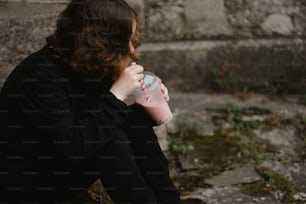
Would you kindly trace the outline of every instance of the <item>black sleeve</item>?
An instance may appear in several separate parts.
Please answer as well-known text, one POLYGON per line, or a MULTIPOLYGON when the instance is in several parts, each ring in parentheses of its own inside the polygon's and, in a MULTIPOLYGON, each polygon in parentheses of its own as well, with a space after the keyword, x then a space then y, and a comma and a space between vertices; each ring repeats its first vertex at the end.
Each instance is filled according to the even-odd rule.
POLYGON ((69 106, 69 100, 73 100, 67 91, 67 83, 55 73, 48 72, 44 71, 36 71, 30 74, 21 81, 19 89, 23 98, 19 101, 19 105, 22 109, 26 118, 34 132, 38 134, 39 140, 43 143, 50 144, 53 148, 54 152, 50 153, 66 159, 74 164, 78 165, 93 155, 102 148, 105 148, 105 144, 116 137, 116 135, 127 118, 127 108, 126 104, 119 100, 110 92, 101 93, 95 105, 89 110, 85 112, 84 116, 80 119, 76 120, 75 114, 69 106))

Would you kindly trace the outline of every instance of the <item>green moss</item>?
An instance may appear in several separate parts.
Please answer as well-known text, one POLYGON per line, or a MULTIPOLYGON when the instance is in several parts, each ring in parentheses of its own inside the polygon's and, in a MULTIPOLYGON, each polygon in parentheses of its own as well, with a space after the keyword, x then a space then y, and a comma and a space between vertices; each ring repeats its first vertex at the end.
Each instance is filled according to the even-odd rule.
POLYGON ((213 166, 222 166, 237 162, 238 161, 237 154, 239 150, 239 144, 236 139, 233 138, 228 135, 221 132, 216 131, 213 136, 201 136, 199 135, 192 138, 192 143, 195 149, 193 154, 194 158, 199 158, 199 162, 207 165, 209 169, 213 166))
MULTIPOLYGON (((216 175, 230 168, 232 164, 241 163, 247 160, 248 161, 251 159, 257 162, 264 161, 266 152, 273 152, 277 149, 266 141, 261 140, 249 133, 251 131, 243 130, 236 130, 235 128, 223 130, 223 129, 215 131, 213 136, 209 136, 199 135, 197 129, 197 125, 184 121, 183 123, 179 123, 179 130, 174 134, 170 135, 170 138, 181 138, 181 140, 187 144, 191 144, 194 148, 188 157, 192 158, 196 158, 198 163, 202 165, 201 169, 194 170, 192 174, 184 174, 175 176, 174 179, 183 195, 188 195, 193 190, 200 187, 203 188, 210 187, 204 183, 205 178, 208 178, 216 175)), ((228 107, 228 111, 232 114, 238 115, 242 113, 243 110, 233 104, 228 107)), ((261 182, 257 184, 263 192, 259 192, 258 194, 264 194, 265 192, 269 192, 269 189, 263 187, 261 182)), ((247 186, 245 186, 245 191, 249 191, 247 186)), ((223 120, 222 115, 218 119, 223 120)))
POLYGON ((233 163, 238 162, 237 152, 239 151, 239 143, 237 143, 237 140, 227 135, 220 132, 216 132, 214 136, 209 136, 195 135, 186 137, 185 140, 186 142, 190 142, 195 148, 190 157, 198 159, 200 164, 206 164, 201 169, 195 170, 191 173, 186 173, 177 175, 173 178, 182 194, 183 195, 188 195, 192 191, 197 188, 206 188, 210 186, 204 182, 205 179, 218 174, 223 171, 229 166, 233 163))
POLYGON ((240 188, 241 192, 247 195, 258 197, 270 195, 272 191, 272 187, 263 179, 260 180, 250 184, 245 184, 240 188))
POLYGON ((295 184, 287 179, 285 176, 278 173, 276 173, 268 169, 260 169, 259 172, 260 176, 261 174, 262 179, 258 181, 251 184, 246 184, 241 186, 241 192, 251 196, 265 196, 270 194, 273 192, 277 191, 281 191, 283 194, 282 201, 286 203, 290 203, 295 200, 294 199, 294 195, 298 192, 298 190, 295 184))
POLYGON ((212 186, 210 185, 209 185, 204 182, 205 180, 205 176, 200 174, 186 174, 188 173, 184 174, 178 175, 173 178, 174 183, 178 183, 178 188, 180 191, 182 195, 187 195, 195 189, 198 188, 207 188, 212 186))
POLYGON ((260 140, 259 140, 256 138, 249 135, 246 139, 240 141, 240 151, 238 156, 248 159, 251 159, 258 163, 260 163, 266 159, 266 153, 269 152, 276 152, 277 150, 276 146, 273 145, 266 141, 260 140))

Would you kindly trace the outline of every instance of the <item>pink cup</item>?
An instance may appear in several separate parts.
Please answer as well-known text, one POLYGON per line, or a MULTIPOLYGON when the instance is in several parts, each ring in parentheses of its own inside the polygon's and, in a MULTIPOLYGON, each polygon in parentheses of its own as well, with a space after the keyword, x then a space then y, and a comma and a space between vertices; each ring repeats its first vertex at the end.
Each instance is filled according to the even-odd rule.
POLYGON ((139 89, 138 89, 134 92, 134 96, 136 100, 136 104, 137 103, 144 107, 144 108, 152 118, 158 126, 159 125, 164 124, 172 119, 172 114, 168 104, 163 94, 160 89, 161 81, 157 76, 150 72, 144 72, 144 82, 145 88, 139 89))

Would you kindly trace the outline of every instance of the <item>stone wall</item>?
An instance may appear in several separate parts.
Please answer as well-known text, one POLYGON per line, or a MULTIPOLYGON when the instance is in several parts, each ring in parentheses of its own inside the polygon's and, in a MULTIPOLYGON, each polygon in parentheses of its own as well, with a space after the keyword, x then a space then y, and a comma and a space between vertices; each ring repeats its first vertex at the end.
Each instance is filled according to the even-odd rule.
POLYGON ((306 33, 306 0, 164 0, 160 1, 154 0, 145 0, 147 39, 152 40, 191 40, 214 39, 260 38, 283 37, 303 37, 306 33))
MULTIPOLYGON (((166 83, 181 91, 194 91, 215 88, 220 90, 245 89, 276 91, 296 91, 296 87, 305 86, 305 64, 306 6, 306 0, 127 0, 139 13, 141 21, 144 44, 140 49, 142 53, 142 64, 162 77, 166 83), (288 87, 292 81, 295 87, 288 87)), ((45 37, 53 31, 57 17, 68 1, 64 0, 0 0, 0 75, 2 79, 1 83, 13 67, 23 58, 43 45, 45 37)))

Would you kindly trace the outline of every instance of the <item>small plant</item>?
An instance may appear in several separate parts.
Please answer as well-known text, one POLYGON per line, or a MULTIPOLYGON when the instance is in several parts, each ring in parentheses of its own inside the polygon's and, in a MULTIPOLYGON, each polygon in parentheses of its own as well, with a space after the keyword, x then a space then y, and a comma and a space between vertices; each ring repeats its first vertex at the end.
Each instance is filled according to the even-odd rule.
POLYGON ((242 111, 242 109, 238 104, 231 102, 229 103, 227 103, 226 106, 226 110, 228 114, 231 114, 237 117, 241 115, 242 111))
POLYGON ((213 82, 216 88, 220 90, 220 91, 224 90, 222 91, 226 90, 227 86, 226 82, 224 81, 224 77, 222 75, 221 71, 218 69, 213 69, 211 73, 212 73, 213 82))
POLYGON ((231 102, 226 104, 226 110, 229 115, 232 119, 234 123, 233 126, 233 127, 235 130, 239 130, 243 129, 244 126, 241 115, 242 112, 242 108, 238 105, 235 103, 231 102))
POLYGON ((246 158, 253 158, 254 156, 254 154, 250 148, 250 147, 249 143, 245 141, 241 141, 240 146, 242 156, 246 158))
POLYGON ((258 163, 260 163, 266 159, 265 153, 267 150, 265 146, 259 143, 254 142, 250 142, 246 140, 244 140, 240 142, 240 151, 238 155, 239 156, 244 157, 242 158, 252 159, 258 163))
POLYGON ((231 102, 225 105, 227 106, 225 107, 227 112, 231 117, 233 121, 234 122, 233 127, 235 130, 246 130, 258 128, 260 124, 260 122, 254 120, 250 121, 243 121, 242 116, 242 109, 238 104, 231 102))
POLYGON ((171 137, 169 143, 170 150, 177 154, 179 154, 186 155, 191 153, 194 149, 193 145, 189 143, 183 141, 179 138, 173 137, 171 137))
POLYGON ((187 120, 183 118, 176 121, 176 125, 177 131, 176 133, 170 135, 169 142, 169 146, 170 150, 177 154, 184 154, 182 155, 190 154, 194 149, 194 147, 189 141, 193 138, 198 135, 199 125, 199 124, 187 120))

